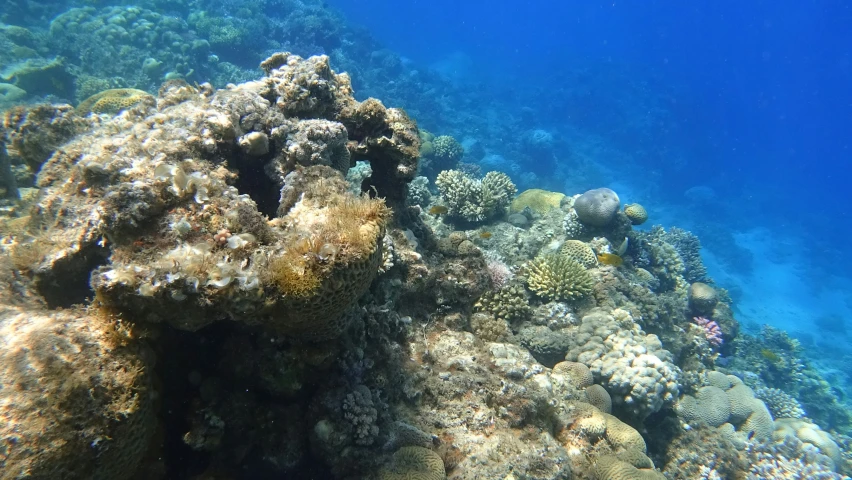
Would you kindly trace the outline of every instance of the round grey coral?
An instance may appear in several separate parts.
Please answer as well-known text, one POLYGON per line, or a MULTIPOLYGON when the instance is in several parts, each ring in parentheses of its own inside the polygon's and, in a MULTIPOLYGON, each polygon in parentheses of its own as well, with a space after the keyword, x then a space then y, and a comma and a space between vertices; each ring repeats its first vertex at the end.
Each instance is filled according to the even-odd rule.
POLYGON ((574 209, 581 223, 592 226, 599 227, 603 227, 607 225, 612 221, 619 209, 620 205, 620 200, 617 194, 613 190, 606 188, 599 188, 590 190, 579 196, 574 203, 574 209))

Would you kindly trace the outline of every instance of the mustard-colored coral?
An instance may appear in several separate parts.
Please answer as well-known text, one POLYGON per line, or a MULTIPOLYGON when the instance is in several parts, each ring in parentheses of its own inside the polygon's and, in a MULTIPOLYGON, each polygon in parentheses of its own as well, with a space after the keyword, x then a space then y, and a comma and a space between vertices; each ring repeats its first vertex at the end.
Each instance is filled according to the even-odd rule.
POLYGON ((390 465, 382 469, 379 474, 379 480, 446 480, 445 465, 440 455, 428 448, 415 446, 408 446, 401 448, 394 453, 390 465))
POLYGON ((326 200, 332 203, 323 211, 323 221, 314 225, 310 232, 294 237, 280 256, 270 260, 266 275, 271 282, 277 285, 284 297, 269 320, 270 324, 285 332, 318 339, 333 336, 342 325, 344 313, 366 290, 378 271, 382 256, 382 239, 390 211, 383 200, 360 197, 354 199, 326 200))
POLYGON ((81 115, 86 115, 90 113, 102 114, 103 113, 115 114, 123 110, 131 107, 147 99, 153 98, 150 94, 144 91, 130 88, 120 88, 102 91, 82 101, 76 108, 77 113, 81 115))
POLYGON ((624 206, 624 212, 630 220, 633 225, 640 225, 646 222, 648 218, 648 214, 645 208, 639 204, 634 203, 630 204, 624 206))
POLYGON ((665 476, 651 469, 639 469, 627 462, 623 461, 616 456, 605 455, 597 459, 595 466, 595 475, 598 480, 665 480, 665 476))
POLYGON ((560 207, 561 202, 566 196, 559 192, 555 192, 538 189, 528 189, 517 196, 512 202, 510 206, 510 213, 521 213, 525 208, 529 208, 534 212, 543 214, 552 209, 560 207))
POLYGON ((559 251, 561 255, 565 256, 581 264, 586 268, 592 268, 598 266, 598 259, 591 247, 586 243, 579 240, 566 240, 563 244, 559 251))
POLYGON ((529 288, 539 296, 552 301, 577 301, 590 294, 593 289, 593 279, 583 266, 574 260, 558 254, 545 254, 537 257, 527 265, 527 280, 529 288))

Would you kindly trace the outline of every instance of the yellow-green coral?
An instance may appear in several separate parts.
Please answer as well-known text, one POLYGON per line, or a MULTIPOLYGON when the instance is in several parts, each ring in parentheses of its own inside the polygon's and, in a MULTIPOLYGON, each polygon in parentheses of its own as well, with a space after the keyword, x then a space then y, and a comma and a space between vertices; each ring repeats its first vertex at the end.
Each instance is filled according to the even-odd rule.
POLYGON ((561 202, 566 196, 559 192, 553 192, 540 189, 528 189, 517 196, 511 203, 510 208, 510 213, 518 213, 522 211, 526 208, 530 208, 533 212, 543 214, 552 209, 560 207, 561 202))
POLYGON ((81 115, 86 115, 90 113, 102 114, 103 113, 115 114, 125 109, 133 106, 144 100, 154 98, 145 91, 128 88, 119 88, 104 91, 93 95, 80 103, 76 109, 77 113, 81 115))
POLYGON ((446 480, 446 475, 444 463, 440 455, 428 448, 415 446, 408 446, 401 448, 394 453, 390 465, 382 469, 379 474, 379 480, 446 480))
POLYGON ((645 208, 639 204, 634 203, 632 204, 628 204, 624 206, 624 212, 630 220, 633 225, 640 225, 646 222, 648 218, 648 214, 645 208))
POLYGON ((270 324, 285 332, 319 338, 334 336, 345 311, 364 293, 375 276, 382 258, 382 240, 386 223, 391 212, 383 200, 360 197, 355 199, 343 199, 325 208, 323 224, 315 225, 311 234, 295 237, 282 255, 271 260, 266 273, 267 279, 277 285, 283 297, 269 320, 270 324))
POLYGON ((512 285, 496 291, 489 291, 484 293, 474 306, 477 311, 483 311, 489 313, 497 318, 511 322, 517 320, 522 320, 530 314, 530 309, 528 301, 522 287, 516 285, 512 285))
POLYGON ((529 288, 539 296, 551 301, 576 301, 590 294, 593 289, 593 279, 583 266, 574 260, 558 254, 543 254, 528 263, 527 268, 527 280, 529 288))

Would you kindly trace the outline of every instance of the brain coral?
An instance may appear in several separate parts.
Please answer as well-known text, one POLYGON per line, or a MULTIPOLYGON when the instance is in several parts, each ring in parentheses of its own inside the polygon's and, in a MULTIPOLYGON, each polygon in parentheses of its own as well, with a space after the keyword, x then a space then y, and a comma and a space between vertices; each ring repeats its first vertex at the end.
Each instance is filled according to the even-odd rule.
POLYGON ((793 436, 803 442, 811 444, 819 448, 822 453, 830 458, 837 464, 842 460, 842 453, 840 449, 829 433, 825 432, 817 425, 812 423, 806 419, 780 418, 775 421, 775 430, 772 437, 776 441, 781 441, 788 436, 793 436))
POLYGON ((593 288, 593 280, 589 273, 577 262, 561 255, 553 254, 544 254, 537 257, 527 265, 527 281, 530 289, 538 295, 548 300, 565 301, 576 301, 590 294, 593 288))
POLYGON ((686 422, 700 422, 717 428, 729 420, 731 409, 730 401, 724 390, 720 388, 712 386, 705 386, 700 389, 694 397, 689 395, 684 396, 678 403, 677 408, 678 413, 686 422))
POLYGON ((629 463, 621 460, 618 456, 609 455, 605 455, 597 458, 595 465, 595 478, 598 480, 665 480, 666 477, 652 469, 640 469, 635 467, 629 463))
POLYGON ((578 197, 574 202, 574 209, 580 222, 586 225, 597 227, 603 227, 608 225, 612 221, 620 206, 620 201, 616 193, 610 189, 606 188, 598 188, 586 192, 578 197))
POLYGON ((612 413, 612 400, 608 392, 600 385, 591 385, 585 389, 586 398, 589 403, 597 408, 604 413, 612 413))
POLYGON ((559 253, 581 264, 586 268, 592 268, 598 265, 597 257, 589 244, 586 243, 579 240, 573 240, 569 239, 564 242, 559 251, 559 253))
POLYGON ((428 448, 415 446, 405 446, 395 452, 389 465, 380 471, 379 480, 446 480, 445 466, 440 455, 428 448))
POLYGON ((138 351, 124 344, 125 340, 109 320, 74 310, 58 312, 21 311, 3 307, 0 311, 0 435, 3 442, 0 478, 125 479, 134 471, 144 455, 155 426, 152 391, 146 365, 138 351))
POLYGON ((712 426, 723 427, 728 423, 738 425, 737 433, 739 441, 752 438, 765 439, 771 436, 773 429, 773 418, 766 406, 760 399, 755 398, 754 393, 750 388, 734 377, 717 374, 710 380, 713 385, 701 387, 695 396, 684 396, 678 403, 676 411, 685 422, 701 422, 712 426), (719 387, 730 386, 727 390, 719 387))
POLYGON ((564 361, 556 364, 553 368, 554 373, 568 376, 572 381, 575 387, 581 389, 592 385, 594 381, 593 375, 590 369, 584 364, 577 362, 564 361))
POLYGON ((625 213, 630 220, 633 225, 640 225, 646 222, 648 218, 648 214, 645 208, 637 203, 625 205, 624 210, 625 213))
POLYGON ((488 172, 481 180, 477 180, 458 170, 446 170, 439 173, 436 181, 436 185, 444 200, 449 215, 471 222, 481 222, 503 213, 511 198, 516 192, 516 187, 508 176, 500 172, 488 172))
POLYGON ((695 282, 690 285, 688 293, 688 299, 689 305, 694 313, 702 315, 711 315, 718 301, 717 291, 712 287, 702 282, 695 282))
POLYGON ((555 192, 538 189, 528 189, 519 194, 511 203, 510 208, 510 213, 519 213, 528 208, 534 212, 539 214, 543 214, 552 209, 560 207, 562 201, 566 196, 559 192, 555 192))
POLYGON ((141 90, 125 88, 107 90, 93 95, 81 102, 76 109, 77 113, 84 116, 90 113, 103 114, 101 113, 116 114, 122 110, 133 106, 145 100, 149 100, 153 101, 153 96, 146 92, 141 90))

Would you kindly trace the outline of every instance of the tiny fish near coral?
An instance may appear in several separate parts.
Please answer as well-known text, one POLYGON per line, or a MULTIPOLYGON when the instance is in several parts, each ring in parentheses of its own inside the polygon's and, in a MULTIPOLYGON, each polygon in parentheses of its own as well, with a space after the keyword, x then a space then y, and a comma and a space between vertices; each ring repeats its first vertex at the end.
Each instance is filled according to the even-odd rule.
POLYGON ((601 264, 613 266, 617 267, 623 264, 623 259, 619 255, 608 253, 602 253, 597 255, 598 260, 601 264))

